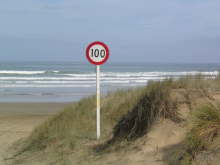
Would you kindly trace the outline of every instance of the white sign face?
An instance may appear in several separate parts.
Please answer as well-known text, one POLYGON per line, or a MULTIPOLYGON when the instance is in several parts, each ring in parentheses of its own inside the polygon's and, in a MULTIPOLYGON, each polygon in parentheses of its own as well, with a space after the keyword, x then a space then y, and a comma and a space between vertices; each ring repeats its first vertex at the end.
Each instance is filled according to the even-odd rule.
POLYGON ((105 48, 101 45, 95 45, 91 47, 89 53, 89 55, 90 59, 96 63, 98 63, 102 62, 105 58, 106 56, 106 52, 105 48))
POLYGON ((109 56, 109 51, 107 45, 103 44, 105 43, 99 42, 95 42, 91 44, 87 47, 86 53, 87 59, 88 59, 90 63, 97 65, 101 65, 106 62, 109 56))

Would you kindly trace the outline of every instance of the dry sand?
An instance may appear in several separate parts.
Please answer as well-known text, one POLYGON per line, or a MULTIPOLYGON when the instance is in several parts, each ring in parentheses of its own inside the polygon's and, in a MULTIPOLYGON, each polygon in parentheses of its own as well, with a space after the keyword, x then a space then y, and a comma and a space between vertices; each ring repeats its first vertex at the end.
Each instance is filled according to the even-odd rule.
POLYGON ((4 161, 3 160, 5 156, 7 148, 16 141, 24 137, 28 136, 33 129, 49 117, 55 114, 59 111, 63 109, 68 103, 0 103, 0 165, 4 165, 4 161))

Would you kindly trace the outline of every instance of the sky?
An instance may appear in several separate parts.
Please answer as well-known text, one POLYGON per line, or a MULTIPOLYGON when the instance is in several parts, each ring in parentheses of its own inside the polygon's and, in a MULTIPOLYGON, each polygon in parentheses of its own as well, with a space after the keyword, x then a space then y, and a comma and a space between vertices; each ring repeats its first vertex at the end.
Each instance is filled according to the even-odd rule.
POLYGON ((105 42, 110 47, 110 62, 151 62, 174 63, 178 62, 183 63, 213 63, 220 62, 220 0, 119 0, 31 0, 0 0, 0 61, 65 61, 85 61, 85 51, 86 47, 90 42, 97 41, 105 42))

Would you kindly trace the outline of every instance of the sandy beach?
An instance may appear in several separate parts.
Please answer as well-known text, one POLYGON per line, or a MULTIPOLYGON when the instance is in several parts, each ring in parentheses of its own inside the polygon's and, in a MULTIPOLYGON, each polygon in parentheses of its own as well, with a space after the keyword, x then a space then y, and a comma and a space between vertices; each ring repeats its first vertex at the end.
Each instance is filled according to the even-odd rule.
POLYGON ((7 148, 16 141, 29 135, 32 130, 38 125, 64 108, 68 103, 0 103, 0 165, 4 164, 3 161, 7 148))

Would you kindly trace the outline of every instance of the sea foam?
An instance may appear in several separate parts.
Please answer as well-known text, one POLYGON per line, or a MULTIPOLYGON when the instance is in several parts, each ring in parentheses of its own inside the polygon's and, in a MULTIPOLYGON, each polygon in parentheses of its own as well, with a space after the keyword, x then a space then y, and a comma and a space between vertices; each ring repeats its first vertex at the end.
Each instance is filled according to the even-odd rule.
MULTIPOLYGON (((28 87, 34 88, 35 87, 48 88, 52 87, 56 88, 60 87, 91 87, 96 85, 96 73, 72 73, 68 74, 58 71, 6 71, 1 70, 0 73, 0 87, 5 88, 10 88, 15 87, 19 88, 28 87)), ((209 72, 201 72, 197 71, 183 72, 185 71, 179 72, 160 72, 157 71, 153 72, 101 72, 101 84, 108 86, 116 85, 119 86, 135 86, 142 85, 146 84, 149 80, 162 80, 168 78, 178 78, 189 75, 195 75, 200 74, 209 77, 213 77, 218 75, 219 71, 209 72)))

